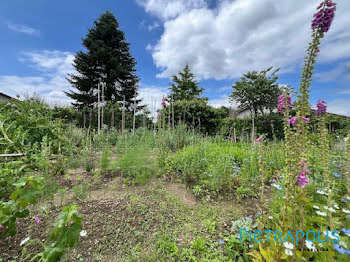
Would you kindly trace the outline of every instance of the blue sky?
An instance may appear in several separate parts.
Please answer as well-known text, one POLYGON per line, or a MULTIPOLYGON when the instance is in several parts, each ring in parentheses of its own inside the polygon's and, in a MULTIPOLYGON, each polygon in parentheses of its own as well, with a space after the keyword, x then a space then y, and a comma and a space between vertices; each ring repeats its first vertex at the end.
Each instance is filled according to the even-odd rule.
MULTIPOLYGON (((140 78, 140 95, 148 105, 155 99, 159 107, 161 98, 166 95, 170 76, 180 70, 187 62, 191 66, 212 106, 229 105, 228 96, 232 91, 231 85, 244 73, 253 70, 261 70, 270 66, 281 67, 279 83, 298 87, 305 51, 310 38, 310 21, 319 1, 287 0, 283 2, 275 0, 128 0, 111 1, 107 0, 75 1, 19 0, 2 0, 0 6, 0 33, 2 37, 0 44, 0 91, 12 95, 38 93, 51 103, 65 104, 69 102, 62 92, 71 88, 65 78, 66 74, 74 71, 71 63, 75 53, 82 49, 81 41, 97 17, 106 10, 113 11, 130 45, 132 54, 137 62, 137 71, 140 78)), ((311 91, 311 101, 313 105, 320 97, 328 101, 330 112, 350 115, 350 73, 345 68, 350 65, 350 18, 348 14, 350 10, 350 0, 337 0, 338 8, 334 22, 329 32, 322 41, 319 58, 311 91)))

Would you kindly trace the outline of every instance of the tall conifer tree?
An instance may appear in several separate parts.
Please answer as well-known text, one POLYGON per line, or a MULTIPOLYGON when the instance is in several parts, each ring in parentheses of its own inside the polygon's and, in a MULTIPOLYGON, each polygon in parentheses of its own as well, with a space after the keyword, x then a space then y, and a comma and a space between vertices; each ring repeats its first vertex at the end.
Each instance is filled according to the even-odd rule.
MULTIPOLYGON (((98 18, 94 23, 94 25, 83 40, 83 46, 86 48, 87 52, 79 51, 76 55, 74 61, 74 66, 78 74, 69 74, 68 81, 78 90, 72 90, 66 94, 75 101, 73 105, 78 108, 82 108, 85 106, 92 107, 97 101, 97 86, 100 81, 106 82, 105 101, 122 104, 123 98, 125 96, 127 110, 132 111, 135 97, 138 95, 138 79, 135 68, 136 63, 129 50, 129 43, 126 42, 124 32, 119 29, 119 24, 116 18, 111 12, 107 11, 98 18)), ((138 106, 141 100, 135 100, 138 106)))

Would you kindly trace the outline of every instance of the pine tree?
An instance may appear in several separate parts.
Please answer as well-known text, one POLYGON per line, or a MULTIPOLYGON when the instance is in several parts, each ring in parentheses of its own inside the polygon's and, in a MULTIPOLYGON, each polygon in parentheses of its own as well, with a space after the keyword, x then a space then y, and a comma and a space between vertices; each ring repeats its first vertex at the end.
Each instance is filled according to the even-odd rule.
MULTIPOLYGON (((78 108, 83 108, 84 106, 93 107, 97 100, 97 86, 100 81, 106 82, 105 101, 110 102, 113 104, 122 101, 124 96, 126 101, 126 109, 132 111, 135 97, 138 95, 138 79, 135 68, 136 63, 129 50, 129 43, 126 42, 124 32, 119 29, 119 24, 116 18, 111 12, 107 11, 98 18, 94 23, 94 25, 83 40, 83 45, 88 51, 85 53, 81 51, 77 53, 74 60, 74 64, 77 74, 70 74, 68 80, 79 92, 72 91, 65 93, 71 98, 76 101, 72 104, 78 108)), ((135 100, 138 106, 141 100, 135 100)))
POLYGON ((194 79, 194 74, 191 72, 188 64, 186 64, 186 65, 182 72, 180 72, 176 75, 172 76, 172 81, 174 82, 170 84, 170 89, 172 97, 174 102, 179 101, 187 100, 191 100, 200 98, 200 95, 203 93, 204 89, 199 87, 197 82, 194 79))

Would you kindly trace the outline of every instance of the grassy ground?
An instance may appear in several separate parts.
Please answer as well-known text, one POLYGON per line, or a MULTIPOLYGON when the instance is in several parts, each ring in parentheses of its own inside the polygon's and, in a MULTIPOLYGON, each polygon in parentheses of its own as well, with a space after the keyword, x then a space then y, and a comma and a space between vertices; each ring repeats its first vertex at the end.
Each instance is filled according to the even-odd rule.
MULTIPOLYGON (((96 178, 89 173, 79 169, 69 170, 65 176, 60 179, 61 189, 52 200, 37 204, 30 213, 40 217, 39 225, 35 223, 33 217, 26 219, 18 220, 18 233, 15 237, 5 239, 0 246, 0 251, 3 255, 4 261, 21 258, 20 242, 29 235, 32 239, 37 238, 43 241, 48 235, 50 227, 60 210, 60 206, 75 202, 80 206, 80 213, 84 216, 83 228, 87 231, 87 235, 81 238, 77 248, 66 253, 63 260, 72 261, 188 261, 191 256, 199 258, 217 257, 219 252, 225 255, 224 247, 220 248, 220 244, 223 239, 232 233, 231 229, 232 221, 236 219, 248 216, 253 216, 257 210, 256 205, 253 199, 240 203, 234 200, 217 202, 197 201, 191 190, 187 189, 183 184, 166 181, 160 178, 156 178, 141 186, 126 186, 120 176, 113 177, 109 174, 96 178)), ((40 247, 35 244, 27 247, 28 253, 34 253, 40 247)))

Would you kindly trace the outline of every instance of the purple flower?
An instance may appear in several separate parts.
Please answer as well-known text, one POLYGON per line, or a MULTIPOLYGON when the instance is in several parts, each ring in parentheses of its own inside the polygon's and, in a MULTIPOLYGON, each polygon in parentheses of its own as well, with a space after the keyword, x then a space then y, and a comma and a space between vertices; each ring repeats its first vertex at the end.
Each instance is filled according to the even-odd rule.
POLYGON ((261 136, 259 136, 256 140, 257 143, 260 143, 262 140, 261 136))
POLYGON ((0 233, 5 230, 6 227, 4 225, 0 225, 0 233))
POLYGON ((41 219, 37 216, 36 218, 35 216, 35 223, 38 224, 39 224, 40 220, 41 219))
POLYGON ((325 101, 321 99, 317 101, 316 108, 317 106, 316 115, 318 116, 322 114, 326 113, 327 109, 327 106, 325 101))
POLYGON ((297 185, 301 187, 303 187, 309 184, 308 178, 307 177, 304 171, 301 171, 298 176, 297 179, 297 185))
POLYGON ((162 117, 162 113, 160 112, 158 112, 157 117, 158 119, 162 117))
POLYGON ((340 247, 338 244, 334 244, 334 246, 333 246, 338 253, 343 254, 350 255, 350 250, 345 249, 340 247))
POLYGON ((282 115, 284 108, 285 110, 285 99, 287 99, 287 104, 290 108, 291 104, 291 97, 283 94, 281 94, 278 98, 278 109, 279 113, 281 113, 282 115))
POLYGON ((163 109, 167 108, 166 100, 163 98, 161 104, 163 108, 163 109))
POLYGON ((316 14, 314 14, 314 17, 312 21, 312 29, 315 30, 320 29, 324 32, 328 31, 331 25, 335 15, 336 8, 336 4, 331 1, 333 0, 326 0, 320 4, 317 9, 318 10, 316 14))
POLYGON ((303 158, 298 166, 298 168, 302 169, 298 175, 296 184, 301 187, 303 187, 309 184, 308 178, 307 178, 306 174, 311 174, 310 170, 308 168, 306 163, 304 159, 303 158))
POLYGON ((308 117, 304 117, 303 115, 302 119, 306 122, 310 122, 310 118, 308 117))
POLYGON ((295 125, 297 122, 297 117, 293 117, 289 119, 288 118, 288 123, 292 125, 295 125))

